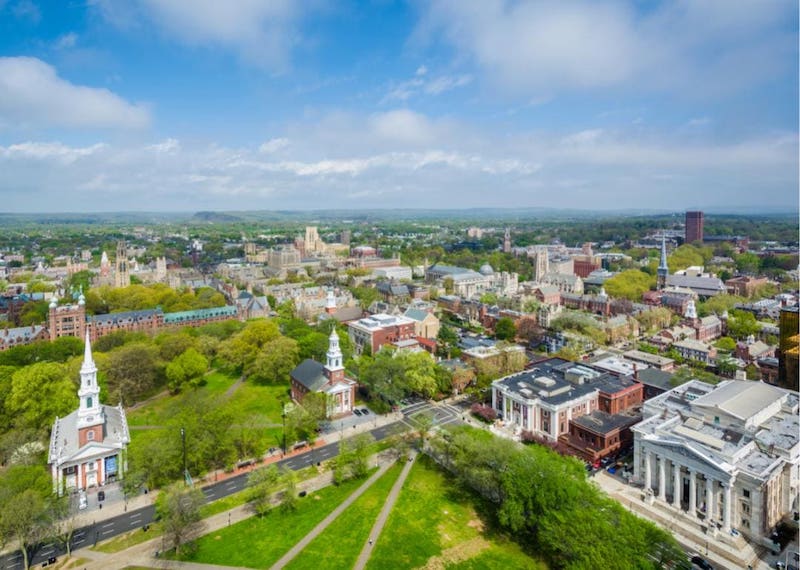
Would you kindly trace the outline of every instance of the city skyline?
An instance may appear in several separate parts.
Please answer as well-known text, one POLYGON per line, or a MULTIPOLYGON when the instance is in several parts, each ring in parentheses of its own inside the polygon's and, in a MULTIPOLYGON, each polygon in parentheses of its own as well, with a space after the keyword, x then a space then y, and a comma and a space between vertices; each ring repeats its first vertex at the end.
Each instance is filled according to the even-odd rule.
POLYGON ((565 5, 534 2, 312 2, 301 11, 291 2, 184 2, 177 0, 141 0, 125 4, 99 0, 83 4, 8 0, 0 4, 0 188, 6 212, 66 212, 408 208, 546 207, 592 209, 714 210, 753 207, 798 209, 797 6, 790 2, 586 3, 565 5))

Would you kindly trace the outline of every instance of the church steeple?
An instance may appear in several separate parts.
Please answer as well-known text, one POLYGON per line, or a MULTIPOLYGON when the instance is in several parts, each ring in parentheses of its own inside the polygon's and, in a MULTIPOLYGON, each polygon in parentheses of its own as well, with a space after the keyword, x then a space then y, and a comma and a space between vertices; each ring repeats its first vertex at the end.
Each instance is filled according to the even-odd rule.
POLYGON ((80 370, 81 384, 78 393, 80 404, 78 411, 78 428, 93 426, 103 422, 102 412, 102 408, 99 401, 100 388, 97 382, 97 368, 93 359, 90 341, 89 331, 86 331, 84 359, 80 370))
MULTIPOLYGON (((330 288, 327 293, 325 311, 328 314, 332 314, 336 312, 336 299, 335 294, 333 288, 330 288)), ((337 340, 338 343, 338 337, 337 340)))
POLYGON ((669 269, 667 261, 666 242, 665 235, 662 234, 662 239, 660 261, 657 271, 657 289, 661 290, 666 287, 666 281, 669 274, 669 269))
POLYGON ((324 368, 324 374, 332 383, 344 379, 343 355, 340 348, 338 335, 335 328, 333 328, 329 337, 329 347, 326 356, 326 364, 324 368))

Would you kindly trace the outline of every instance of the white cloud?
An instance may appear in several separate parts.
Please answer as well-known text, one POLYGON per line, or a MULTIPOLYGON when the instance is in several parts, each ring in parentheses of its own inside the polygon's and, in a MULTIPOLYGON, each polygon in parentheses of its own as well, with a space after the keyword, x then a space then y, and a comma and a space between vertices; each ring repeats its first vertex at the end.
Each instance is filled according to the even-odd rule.
POLYGON ((382 102, 387 103, 395 100, 406 101, 415 96, 423 94, 436 96, 449 91, 469 85, 473 80, 473 76, 469 74, 445 75, 431 76, 426 66, 422 65, 416 71, 412 78, 391 85, 382 102))
POLYGON ((141 128, 149 124, 150 118, 148 110, 142 105, 132 104, 106 89, 75 85, 59 77, 53 67, 38 59, 29 57, 0 57, 0 126, 26 127, 127 128, 141 128))
POLYGON ((733 3, 713 0, 692 0, 663 3, 644 9, 631 2, 553 2, 542 0, 435 0, 422 4, 422 17, 414 36, 418 41, 433 42, 441 39, 457 49, 459 56, 471 59, 497 84, 512 91, 530 94, 622 86, 651 89, 678 91, 687 96, 706 96, 726 93, 733 87, 761 81, 772 76, 782 67, 788 69, 796 48, 796 32, 787 31, 786 22, 796 18, 795 7, 788 1, 763 2, 748 0, 733 3))
POLYGON ((22 142, 0 148, 0 191, 12 211, 52 210, 267 209, 528 206, 596 208, 646 207, 680 209, 687 203, 696 206, 797 205, 798 142, 795 132, 721 143, 697 133, 661 135, 594 129, 559 132, 530 131, 512 136, 505 132, 480 131, 404 109, 366 116, 337 113, 287 127, 287 145, 279 137, 251 147, 204 145, 169 139, 142 144, 116 143, 76 146, 58 142, 22 142))
POLYGON ((277 152, 289 146, 289 140, 286 138, 273 138, 261 144, 259 148, 259 152, 269 154, 277 152))
POLYGON ((96 0, 102 14, 109 22, 128 28, 132 17, 138 22, 148 20, 154 23, 170 38, 185 45, 202 47, 213 46, 232 50, 248 63, 279 71, 287 67, 291 49, 298 42, 299 34, 295 27, 295 20, 300 16, 298 4, 289 0, 228 0, 223 2, 218 0, 136 0, 132 15, 130 7, 121 15, 113 0, 96 0))
POLYGON ((72 32, 59 36, 55 41, 53 45, 54 49, 59 50, 71 49, 77 45, 78 36, 75 32, 72 32))

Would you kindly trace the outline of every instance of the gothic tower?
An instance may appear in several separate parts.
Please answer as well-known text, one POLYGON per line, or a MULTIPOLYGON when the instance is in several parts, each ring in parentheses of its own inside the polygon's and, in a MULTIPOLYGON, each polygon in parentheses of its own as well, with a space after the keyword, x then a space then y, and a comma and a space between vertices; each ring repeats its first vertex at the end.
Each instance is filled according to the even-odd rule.
POLYGON ((127 250, 127 245, 125 241, 119 241, 117 245, 115 264, 115 287, 126 287, 130 285, 130 281, 129 264, 127 250))
POLYGON ((667 262, 667 258, 665 236, 662 235, 661 253, 659 265, 657 271, 657 289, 662 291, 666 286, 667 277, 669 274, 669 268, 667 262))
POLYGON ((511 251, 511 240, 510 229, 506 227, 504 235, 503 248, 503 252, 508 253, 512 252, 511 251))

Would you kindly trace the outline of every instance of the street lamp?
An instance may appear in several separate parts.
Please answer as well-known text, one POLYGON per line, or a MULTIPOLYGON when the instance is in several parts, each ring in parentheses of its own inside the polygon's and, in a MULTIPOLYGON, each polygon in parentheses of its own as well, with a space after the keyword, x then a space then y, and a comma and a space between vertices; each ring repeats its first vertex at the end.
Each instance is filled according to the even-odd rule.
POLYGON ((286 404, 282 400, 282 415, 283 427, 282 440, 283 456, 287 455, 286 454, 286 404))
POLYGON ((188 478, 187 476, 188 472, 187 468, 186 451, 186 445, 185 428, 181 427, 180 431, 182 440, 183 454, 183 472, 185 484, 189 485, 188 484, 188 478))

